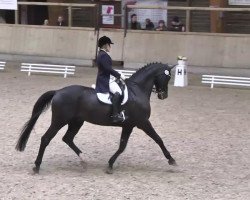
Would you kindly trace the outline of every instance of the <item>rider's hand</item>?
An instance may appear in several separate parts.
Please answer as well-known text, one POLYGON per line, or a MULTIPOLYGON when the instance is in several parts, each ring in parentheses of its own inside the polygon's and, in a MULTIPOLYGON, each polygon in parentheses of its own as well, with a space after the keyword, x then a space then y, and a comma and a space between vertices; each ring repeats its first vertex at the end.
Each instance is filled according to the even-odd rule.
POLYGON ((127 79, 126 78, 124 75, 124 74, 121 73, 120 76, 121 74, 120 78, 123 80, 127 79))

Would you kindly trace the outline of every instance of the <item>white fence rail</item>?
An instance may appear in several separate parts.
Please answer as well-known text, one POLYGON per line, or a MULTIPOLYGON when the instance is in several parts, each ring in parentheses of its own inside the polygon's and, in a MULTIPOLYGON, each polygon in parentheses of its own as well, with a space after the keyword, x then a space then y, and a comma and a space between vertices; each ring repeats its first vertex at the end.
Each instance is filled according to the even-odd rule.
POLYGON ((6 63, 7 62, 0 61, 0 70, 4 70, 6 63))
POLYGON ((208 75, 202 75, 202 83, 209 84, 211 84, 211 88, 213 88, 215 84, 220 85, 226 85, 243 86, 250 87, 250 78, 246 77, 242 77, 228 76, 208 75))
POLYGON ((28 63, 22 63, 21 66, 21 71, 24 72, 28 72, 28 76, 30 76, 32 72, 33 73, 44 73, 59 74, 63 74, 65 79, 67 76, 68 75, 74 75, 75 71, 75 66, 65 65, 56 65, 46 64, 28 63))
POLYGON ((125 77, 126 79, 131 77, 136 71, 137 70, 123 70, 115 69, 117 72, 122 73, 125 77))

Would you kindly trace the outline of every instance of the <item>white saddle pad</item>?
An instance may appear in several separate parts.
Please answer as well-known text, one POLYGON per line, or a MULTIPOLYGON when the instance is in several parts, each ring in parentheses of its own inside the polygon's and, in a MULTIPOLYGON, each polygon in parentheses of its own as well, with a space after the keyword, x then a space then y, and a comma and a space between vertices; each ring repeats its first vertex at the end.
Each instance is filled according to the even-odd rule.
MULTIPOLYGON (((112 104, 111 99, 111 97, 109 93, 97 93, 97 98, 102 102, 106 104, 112 104)), ((127 86, 125 86, 124 95, 124 97, 122 101, 121 105, 123 105, 127 102, 128 98, 128 93, 127 86)))

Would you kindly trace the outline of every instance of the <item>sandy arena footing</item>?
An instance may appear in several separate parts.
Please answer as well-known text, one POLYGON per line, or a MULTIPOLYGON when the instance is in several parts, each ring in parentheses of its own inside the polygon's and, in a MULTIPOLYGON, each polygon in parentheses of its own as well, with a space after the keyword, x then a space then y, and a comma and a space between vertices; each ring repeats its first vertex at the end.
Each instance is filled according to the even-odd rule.
POLYGON ((85 123, 75 138, 75 142, 83 152, 83 156, 87 164, 87 170, 83 169, 78 157, 61 139, 67 128, 65 127, 61 130, 47 147, 39 175, 32 175, 32 171, 42 136, 50 124, 51 114, 50 109, 39 118, 35 128, 32 132, 26 148, 22 153, 15 151, 15 145, 23 125, 29 119, 34 104, 40 95, 49 90, 59 89, 65 86, 76 84, 88 86, 95 82, 96 68, 78 68, 75 77, 70 77, 65 79, 60 76, 34 75, 28 77, 26 73, 22 73, 16 68, 6 68, 6 72, 0 72, 0 140, 1 144, 0 153, 0 199, 7 200, 11 199, 24 200, 28 199, 55 200, 77 199, 92 200, 106 200, 141 199, 159 200, 192 199, 199 200, 224 199, 245 200, 250 198, 250 131, 249 127, 250 115, 250 92, 246 89, 224 88, 219 87, 212 89, 207 86, 202 86, 200 76, 190 75, 190 86, 183 88, 173 87, 173 80, 170 85, 168 99, 161 101, 153 94, 151 98, 152 114, 150 119, 156 131, 162 138, 166 146, 178 163, 178 167, 169 166, 159 147, 143 132, 135 127, 126 150, 118 159, 114 166, 114 174, 109 175, 104 172, 109 159, 118 148, 121 129, 112 127, 103 127, 85 123))

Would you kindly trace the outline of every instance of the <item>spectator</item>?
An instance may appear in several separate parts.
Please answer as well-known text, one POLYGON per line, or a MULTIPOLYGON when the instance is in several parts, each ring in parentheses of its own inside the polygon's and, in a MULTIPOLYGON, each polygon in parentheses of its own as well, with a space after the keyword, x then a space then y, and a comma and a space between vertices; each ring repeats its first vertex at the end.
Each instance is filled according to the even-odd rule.
POLYGON ((49 20, 47 19, 45 19, 43 25, 48 26, 49 24, 49 20))
POLYGON ((137 15, 136 14, 132 14, 131 17, 131 22, 129 28, 129 29, 133 29, 136 30, 141 29, 141 25, 140 24, 137 20, 137 15))
POLYGON ((3 17, 1 15, 0 18, 0 23, 6 23, 3 17))
POLYGON ((185 27, 180 20, 178 16, 174 16, 170 24, 169 31, 183 32, 185 31, 185 27))
POLYGON ((5 18, 5 11, 4 10, 0 10, 0 23, 6 23, 5 18))
POLYGON ((158 27, 154 30, 159 31, 167 31, 167 27, 166 26, 164 20, 159 20, 158 25, 158 27))
POLYGON ((63 16, 58 16, 57 25, 58 26, 66 26, 66 23, 64 21, 63 16))
POLYGON ((154 30, 154 25, 148 17, 145 21, 146 23, 145 29, 148 30, 154 30))

